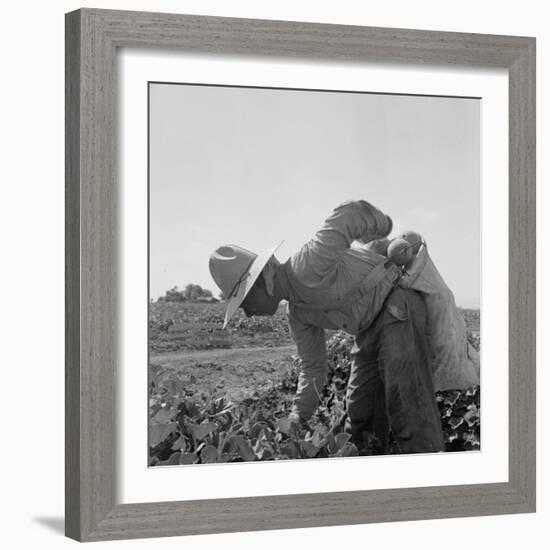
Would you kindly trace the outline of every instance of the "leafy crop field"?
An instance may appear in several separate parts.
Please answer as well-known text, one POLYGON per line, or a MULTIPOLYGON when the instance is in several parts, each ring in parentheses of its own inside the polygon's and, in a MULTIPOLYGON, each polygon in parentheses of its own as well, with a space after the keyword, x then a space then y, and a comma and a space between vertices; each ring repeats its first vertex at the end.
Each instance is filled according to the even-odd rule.
MULTIPOLYGON (((174 341, 169 334, 170 327, 178 323, 186 322, 199 324, 206 323, 214 323, 222 327, 225 307, 224 303, 203 304, 197 303, 157 302, 149 305, 149 348, 151 352, 157 353, 195 349, 207 349, 207 346, 197 346, 195 342, 174 341)), ((237 311, 227 329, 232 343, 232 347, 254 347, 287 345, 292 343, 283 306, 282 305, 273 317, 257 317, 247 318, 241 310, 237 311)))
MULTIPOLYGON (((283 312, 279 311, 273 318, 247 318, 239 314, 231 329, 231 350, 191 349, 180 341, 172 348, 168 330, 170 324, 176 322, 223 322, 223 304, 184 304, 161 303, 150 305, 149 420, 149 462, 151 466, 312 458, 342 457, 375 454, 369 446, 360 453, 344 431, 345 407, 345 391, 349 375, 352 338, 341 331, 328 334, 329 379, 321 398, 321 405, 309 423, 298 426, 290 425, 286 418, 289 413, 296 388, 299 366, 283 312)), ((463 391, 438 392, 436 397, 440 410, 447 451, 479 450, 480 428, 479 415, 480 397, 479 386, 463 391)), ((464 310, 470 340, 479 350, 479 311, 464 310)), ((399 452, 394 443, 392 452, 399 452)))

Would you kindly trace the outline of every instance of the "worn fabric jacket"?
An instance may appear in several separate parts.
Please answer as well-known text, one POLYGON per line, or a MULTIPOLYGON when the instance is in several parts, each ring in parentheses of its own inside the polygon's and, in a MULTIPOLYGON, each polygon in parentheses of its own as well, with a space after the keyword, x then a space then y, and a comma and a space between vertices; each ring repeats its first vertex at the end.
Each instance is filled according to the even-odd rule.
POLYGON ((372 242, 387 236, 393 227, 391 219, 367 201, 349 201, 338 206, 312 239, 282 265, 281 276, 289 297, 288 317, 291 334, 296 344, 301 367, 293 410, 307 420, 317 407, 327 376, 327 360, 324 329, 343 330, 355 336, 368 328, 381 310, 385 299, 395 284, 422 292, 428 309, 429 324, 427 337, 434 351, 434 372, 441 367, 445 373, 439 389, 466 387, 479 383, 479 363, 471 365, 468 351, 473 354, 467 343, 465 325, 455 305, 453 295, 441 279, 437 285, 433 285, 435 268, 427 255, 426 246, 413 266, 414 277, 401 279, 401 271, 372 246, 351 247, 352 241, 372 242))
POLYGON ((401 287, 414 289, 422 295, 427 313, 426 334, 431 351, 433 366, 434 386, 436 390, 461 389, 480 384, 480 369, 479 354, 468 341, 465 322, 462 314, 456 306, 453 293, 448 287, 429 256, 427 246, 423 243, 412 265, 407 270, 407 275, 398 283, 401 287))
POLYGON ((291 334, 297 346, 297 353, 301 360, 301 369, 294 409, 302 418, 309 418, 319 403, 319 396, 326 382, 327 362, 324 329, 341 329, 355 335, 368 327, 381 309, 385 299, 399 275, 398 269, 393 265, 384 266, 388 259, 366 248, 349 248, 354 240, 367 242, 385 237, 392 229, 392 220, 367 201, 349 201, 338 206, 311 240, 307 243, 282 266, 282 276, 289 295, 288 316, 291 334))

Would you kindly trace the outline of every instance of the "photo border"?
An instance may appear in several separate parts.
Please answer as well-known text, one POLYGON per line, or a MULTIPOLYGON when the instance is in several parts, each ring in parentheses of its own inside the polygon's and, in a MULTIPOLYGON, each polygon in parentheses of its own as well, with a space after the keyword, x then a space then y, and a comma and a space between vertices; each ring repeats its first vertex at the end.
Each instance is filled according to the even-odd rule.
POLYGON ((83 9, 66 14, 66 534, 73 539, 87 541, 277 529, 531 512, 535 512, 535 123, 535 38, 305 23, 107 10, 83 9), (115 57, 119 47, 168 48, 215 54, 240 54, 283 58, 330 59, 341 62, 367 61, 500 67, 509 70, 509 482, 466 485, 131 504, 115 504, 115 401, 117 342, 116 325, 117 205, 115 104, 116 100, 115 57))

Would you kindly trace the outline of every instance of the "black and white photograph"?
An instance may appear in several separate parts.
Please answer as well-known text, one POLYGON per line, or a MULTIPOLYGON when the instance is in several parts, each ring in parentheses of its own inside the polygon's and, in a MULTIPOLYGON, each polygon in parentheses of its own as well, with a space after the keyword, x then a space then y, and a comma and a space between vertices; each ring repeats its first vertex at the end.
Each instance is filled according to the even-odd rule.
POLYGON ((480 450, 481 157, 480 144, 480 98, 406 95, 361 92, 207 85, 150 81, 148 90, 149 190, 148 463, 151 467, 261 461, 317 459, 420 453, 473 452, 480 450))
POLYGON ((550 511, 547 473, 550 377, 543 365, 550 364, 549 330, 550 223, 549 160, 550 30, 544 2, 465 1, 452 6, 433 0, 378 2, 212 0, 76 2, 47 3, 34 0, 4 6, 3 163, 4 361, 3 541, 7 549, 65 550, 77 543, 109 543, 109 548, 172 549, 183 544, 203 550, 341 549, 350 547, 419 550, 521 549, 547 539, 550 511))

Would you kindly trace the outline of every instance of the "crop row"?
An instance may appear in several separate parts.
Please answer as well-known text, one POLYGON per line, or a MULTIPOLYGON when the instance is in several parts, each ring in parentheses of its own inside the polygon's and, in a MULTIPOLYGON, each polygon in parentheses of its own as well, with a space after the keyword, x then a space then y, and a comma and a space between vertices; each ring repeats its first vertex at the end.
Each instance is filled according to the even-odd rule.
MULTIPOLYGON (((372 444, 359 452, 343 428, 345 413, 345 392, 351 364, 350 353, 352 338, 340 331, 331 337, 327 344, 329 367, 328 383, 321 396, 321 405, 309 423, 289 424, 288 418, 298 378, 299 364, 297 360, 285 378, 265 391, 253 393, 238 403, 232 403, 225 397, 187 389, 185 382, 174 372, 160 374, 150 382, 150 420, 149 439, 150 461, 151 466, 202 463, 337 457, 376 454, 373 435, 372 444)), ((477 450, 480 446, 480 397, 479 386, 462 391, 437 392, 436 399, 440 410, 447 451, 477 450)), ((394 442, 391 451, 400 452, 394 442)))

